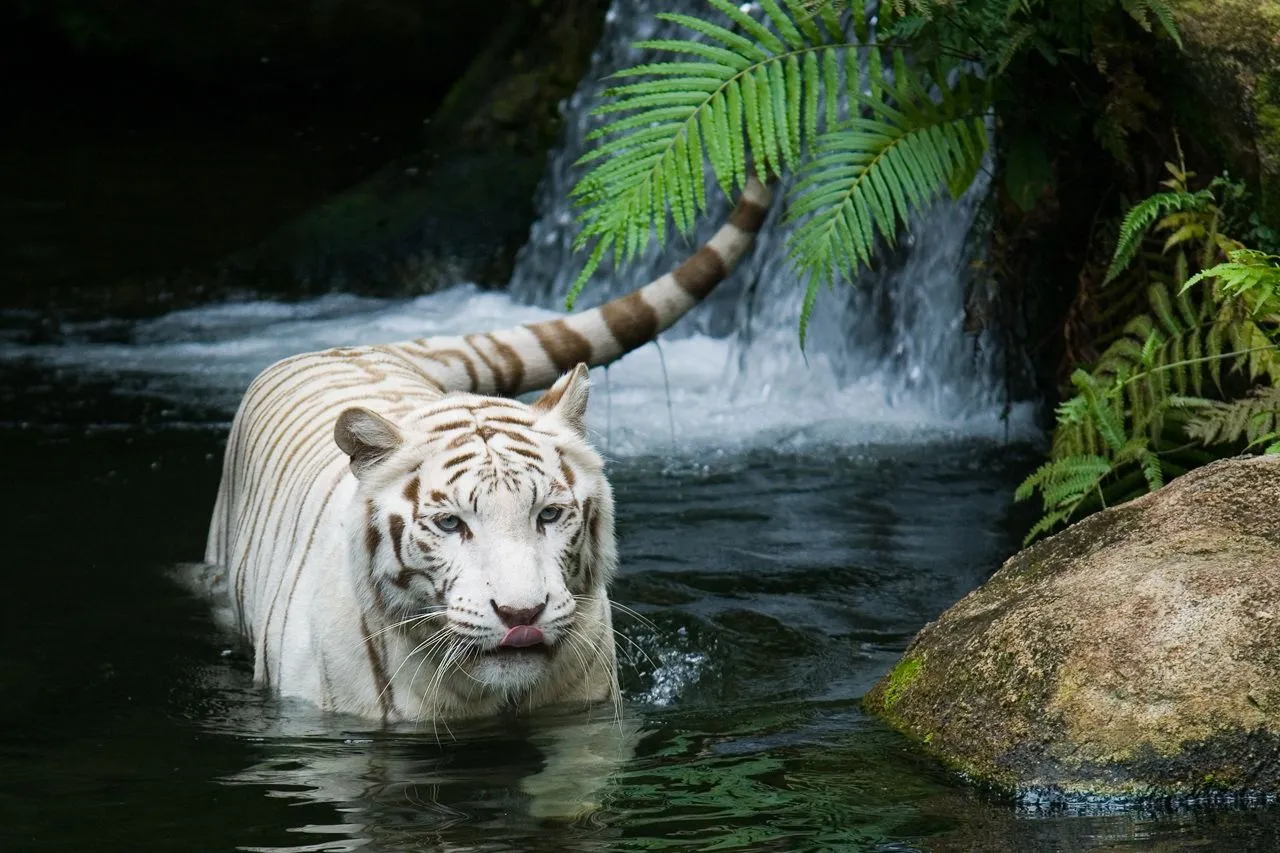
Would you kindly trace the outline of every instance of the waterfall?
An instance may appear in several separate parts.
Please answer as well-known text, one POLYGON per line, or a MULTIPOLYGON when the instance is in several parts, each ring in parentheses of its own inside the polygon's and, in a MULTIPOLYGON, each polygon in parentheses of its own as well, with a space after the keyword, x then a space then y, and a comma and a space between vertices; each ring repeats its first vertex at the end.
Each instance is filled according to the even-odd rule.
MULTIPOLYGON (((785 257, 784 198, 775 203, 753 253, 704 305, 671 331, 671 340, 698 334, 726 341, 722 378, 724 390, 734 398, 755 397, 786 403, 793 394, 860 394, 867 420, 962 422, 993 419, 1004 405, 1003 358, 994 335, 971 336, 964 333, 965 268, 977 258, 971 235, 978 209, 988 189, 988 168, 959 201, 944 200, 917 214, 897 250, 883 254, 875 271, 863 273, 854 286, 843 284, 819 296, 804 353, 799 349, 798 324, 805 288, 785 257)), ((516 299, 549 308, 562 308, 565 294, 586 257, 571 248, 577 229, 568 192, 581 173, 571 165, 593 145, 585 137, 610 118, 591 115, 609 74, 623 67, 658 59, 657 53, 637 50, 631 44, 641 39, 688 37, 690 32, 655 18, 662 10, 704 15, 711 8, 701 0, 614 0, 588 75, 563 107, 566 128, 560 145, 551 155, 538 197, 540 216, 519 256, 510 294, 516 299)), ((620 272, 605 264, 591 277, 580 303, 586 307, 625 292, 678 263, 719 227, 730 205, 718 197, 689 242, 675 234, 664 251, 655 247, 620 272)), ((708 200, 720 194, 709 182, 708 200)))
MULTIPOLYGON (((753 252, 711 297, 662 338, 661 348, 646 345, 595 377, 589 423, 609 456, 731 453, 759 449, 803 452, 814 447, 959 438, 1036 438, 1032 406, 1024 403, 1003 420, 1002 358, 994 336, 971 337, 964 332, 965 269, 975 258, 974 221, 988 186, 982 175, 959 201, 941 201, 914 217, 909 234, 853 286, 843 284, 819 297, 804 353, 798 346, 798 319, 805 289, 786 260, 782 197, 775 202, 753 252)), ((408 301, 333 295, 301 303, 259 301, 203 306, 136 323, 97 322, 64 324, 60 343, 28 344, 0 335, 0 358, 19 358, 110 377, 114 388, 180 402, 200 399, 202 406, 229 418, 251 377, 274 360, 307 350, 503 328, 554 317, 585 257, 570 248, 576 231, 567 195, 575 177, 570 165, 589 146, 584 137, 603 120, 590 115, 606 74, 644 58, 629 45, 639 39, 677 35, 676 28, 655 19, 661 9, 703 13, 708 7, 698 0, 614 0, 590 73, 565 105, 565 139, 550 157, 538 200, 541 213, 520 256, 509 292, 483 292, 468 282, 408 301)), ((675 237, 621 272, 602 266, 581 299, 587 306, 628 291, 678 263, 717 228, 730 208, 720 199, 703 219, 693 240, 675 237)))

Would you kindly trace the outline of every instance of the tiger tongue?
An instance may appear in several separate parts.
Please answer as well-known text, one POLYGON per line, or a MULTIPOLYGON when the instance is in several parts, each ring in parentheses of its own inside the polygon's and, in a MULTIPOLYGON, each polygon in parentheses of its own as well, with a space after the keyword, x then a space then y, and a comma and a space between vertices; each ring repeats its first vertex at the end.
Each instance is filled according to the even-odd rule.
POLYGON ((500 647, 509 648, 522 648, 541 644, 545 642, 544 632, 539 628, 527 625, 511 627, 500 643, 500 647))

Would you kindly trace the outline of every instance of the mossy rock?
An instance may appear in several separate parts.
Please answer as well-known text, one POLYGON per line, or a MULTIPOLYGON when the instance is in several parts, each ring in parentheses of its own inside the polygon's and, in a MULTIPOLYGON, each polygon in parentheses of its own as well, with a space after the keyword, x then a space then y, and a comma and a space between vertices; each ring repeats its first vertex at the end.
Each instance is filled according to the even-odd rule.
POLYGON ((1184 475, 1157 492, 1090 517, 1012 557, 990 580, 920 631, 897 666, 865 698, 866 708, 921 744, 925 750, 974 779, 1010 791, 1053 790, 1063 795, 1141 797, 1280 790, 1280 458, 1263 457, 1222 461, 1184 475))
POLYGON ((1202 137, 1215 137, 1229 166, 1257 183, 1261 191, 1260 206, 1265 220, 1274 227, 1280 226, 1280 3, 1275 0, 1169 0, 1185 45, 1190 74, 1185 79, 1196 95, 1184 120, 1186 132, 1202 137))

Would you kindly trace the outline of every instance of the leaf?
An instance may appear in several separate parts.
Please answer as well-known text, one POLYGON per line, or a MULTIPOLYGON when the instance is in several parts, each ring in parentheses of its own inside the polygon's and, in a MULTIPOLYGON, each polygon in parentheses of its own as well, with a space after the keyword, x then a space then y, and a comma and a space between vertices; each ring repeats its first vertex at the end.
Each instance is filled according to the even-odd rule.
POLYGON ((1202 210, 1213 198, 1208 192, 1203 190, 1196 193, 1181 191, 1155 194, 1140 202, 1129 210, 1122 223, 1116 249, 1103 283, 1111 282, 1130 264, 1140 248, 1141 242, 1153 224, 1162 214, 1176 210, 1202 210))
POLYGON ((948 183, 974 175, 985 149, 985 130, 979 122, 975 129, 973 111, 985 111, 985 98, 974 104, 959 95, 961 84, 941 90, 941 101, 934 103, 925 78, 909 75, 890 86, 884 80, 871 87, 886 98, 880 101, 861 95, 853 96, 871 113, 869 117, 848 119, 819 136, 812 158, 802 165, 791 196, 787 220, 798 223, 789 243, 789 255, 803 273, 826 281, 847 275, 850 260, 869 265, 878 233, 891 241, 896 230, 907 225, 909 210, 933 200, 948 183), (968 135, 982 132, 976 144, 968 135))

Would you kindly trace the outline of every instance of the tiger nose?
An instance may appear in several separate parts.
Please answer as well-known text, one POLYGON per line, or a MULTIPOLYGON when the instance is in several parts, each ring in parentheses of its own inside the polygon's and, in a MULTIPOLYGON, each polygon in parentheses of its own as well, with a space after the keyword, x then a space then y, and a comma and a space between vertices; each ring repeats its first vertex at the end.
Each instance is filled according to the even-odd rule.
POLYGON ((491 598, 491 605, 503 624, 510 628, 532 625, 546 608, 546 600, 537 606, 529 608, 515 608, 499 605, 491 598))

